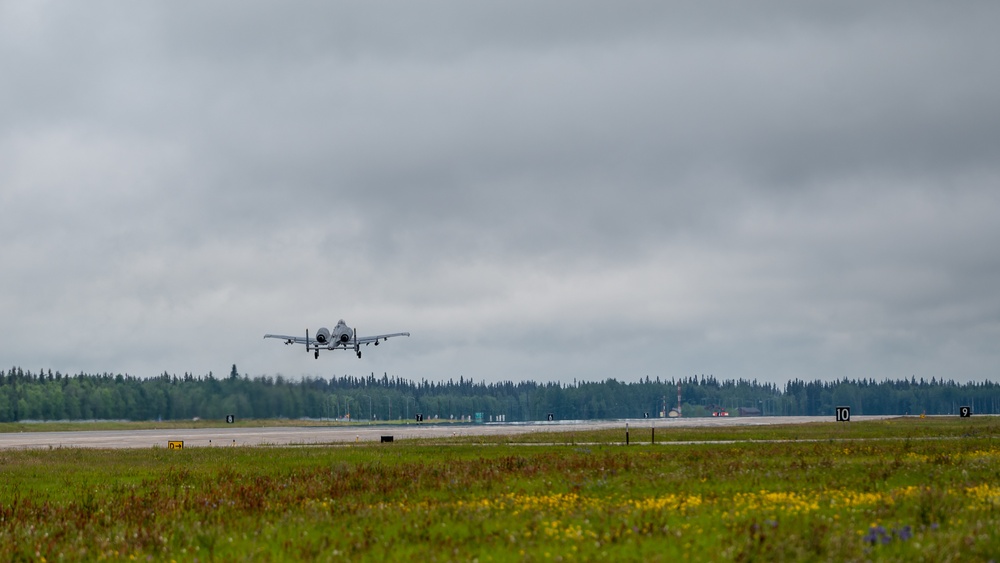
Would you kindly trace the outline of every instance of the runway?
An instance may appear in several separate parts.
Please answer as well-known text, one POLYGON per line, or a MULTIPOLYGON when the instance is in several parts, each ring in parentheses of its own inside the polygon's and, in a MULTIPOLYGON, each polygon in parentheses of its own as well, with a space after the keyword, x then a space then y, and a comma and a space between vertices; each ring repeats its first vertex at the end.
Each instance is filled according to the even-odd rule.
MULTIPOLYGON (((824 422, 835 423, 834 416, 808 417, 741 417, 607 420, 599 421, 557 421, 553 422, 486 424, 419 423, 383 425, 276 427, 231 427, 187 429, 43 432, 0 433, 0 450, 19 449, 84 448, 108 449, 168 447, 169 442, 182 441, 184 447, 269 446, 379 442, 382 436, 393 436, 394 442, 410 439, 464 436, 517 435, 544 432, 561 432, 616 428, 643 429, 653 427, 658 433, 667 432, 672 428, 751 426, 824 422)), ((876 420, 894 418, 890 416, 853 416, 852 421, 876 420)))

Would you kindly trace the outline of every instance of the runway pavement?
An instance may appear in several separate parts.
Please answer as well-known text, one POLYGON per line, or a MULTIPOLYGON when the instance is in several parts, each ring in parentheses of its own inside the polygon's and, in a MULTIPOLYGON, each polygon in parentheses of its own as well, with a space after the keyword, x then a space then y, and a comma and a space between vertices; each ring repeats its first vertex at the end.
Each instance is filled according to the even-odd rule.
MULTIPOLYGON (((206 447, 325 444, 359 442, 379 442, 382 436, 393 436, 394 441, 421 438, 457 436, 514 435, 541 432, 557 432, 614 428, 625 429, 627 423, 631 429, 655 427, 658 432, 668 432, 672 428, 743 426, 808 423, 813 422, 836 422, 833 416, 816 417, 739 417, 607 420, 601 421, 565 421, 526 423, 467 424, 449 423, 413 423, 406 425, 383 425, 276 427, 231 427, 188 429, 46 432, 0 433, 0 449, 99 448, 107 449, 168 447, 168 441, 183 441, 183 447, 206 447)), ((874 420, 892 418, 888 416, 852 416, 853 421, 874 420)))

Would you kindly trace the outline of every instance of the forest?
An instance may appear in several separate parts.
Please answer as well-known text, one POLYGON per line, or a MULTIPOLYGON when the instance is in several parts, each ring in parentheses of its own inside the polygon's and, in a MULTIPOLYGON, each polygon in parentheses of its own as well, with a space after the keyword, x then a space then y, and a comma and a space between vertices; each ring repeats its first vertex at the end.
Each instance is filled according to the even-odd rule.
POLYGON ((338 419, 360 421, 412 420, 419 414, 425 419, 522 422, 527 421, 661 417, 677 407, 679 390, 682 416, 711 416, 715 413, 739 414, 832 416, 836 406, 850 406, 854 415, 957 414, 962 406, 970 407, 975 415, 1000 413, 1000 384, 989 382, 960 382, 933 379, 806 381, 795 379, 780 387, 772 383, 742 379, 721 381, 712 376, 697 375, 666 380, 645 378, 635 382, 621 382, 613 378, 598 382, 476 382, 463 377, 445 382, 415 381, 388 375, 295 378, 241 375, 235 364, 227 376, 164 373, 151 379, 121 374, 67 374, 40 370, 34 373, 16 366, 0 374, 0 422, 70 420, 152 420, 223 419, 229 414, 244 419, 286 418, 338 419))

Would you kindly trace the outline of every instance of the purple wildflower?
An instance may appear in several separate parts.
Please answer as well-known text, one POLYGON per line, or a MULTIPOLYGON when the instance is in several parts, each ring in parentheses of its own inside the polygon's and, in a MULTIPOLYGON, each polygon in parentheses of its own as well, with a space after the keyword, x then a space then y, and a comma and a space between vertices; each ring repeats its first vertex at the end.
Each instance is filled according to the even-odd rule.
POLYGON ((880 543, 884 545, 890 543, 891 539, 885 527, 880 525, 878 526, 870 527, 868 532, 863 539, 866 543, 873 544, 880 543))

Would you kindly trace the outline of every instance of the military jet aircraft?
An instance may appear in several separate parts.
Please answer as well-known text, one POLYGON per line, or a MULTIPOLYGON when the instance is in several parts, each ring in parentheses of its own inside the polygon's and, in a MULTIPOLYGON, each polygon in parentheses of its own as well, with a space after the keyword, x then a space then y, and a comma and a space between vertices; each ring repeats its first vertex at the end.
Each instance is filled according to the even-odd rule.
POLYGON ((341 318, 332 330, 323 327, 317 331, 314 339, 310 339, 308 328, 304 337, 272 334, 265 334, 263 338, 275 338, 284 340, 286 345, 297 344, 306 344, 306 352, 313 351, 314 357, 318 359, 320 350, 353 350, 359 359, 361 358, 360 346, 374 343, 375 346, 391 337, 402 336, 410 336, 410 332, 406 332, 358 337, 356 329, 349 328, 341 318))

